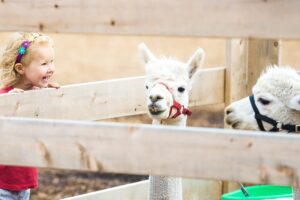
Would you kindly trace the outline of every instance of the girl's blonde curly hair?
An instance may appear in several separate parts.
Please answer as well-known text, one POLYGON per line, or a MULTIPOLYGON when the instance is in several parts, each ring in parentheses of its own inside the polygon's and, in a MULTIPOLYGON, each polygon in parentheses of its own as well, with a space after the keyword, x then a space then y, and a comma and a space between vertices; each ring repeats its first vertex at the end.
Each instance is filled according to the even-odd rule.
POLYGON ((30 63, 31 59, 34 54, 35 49, 41 45, 49 45, 53 47, 53 40, 48 36, 38 33, 28 33, 16 32, 18 33, 14 33, 11 40, 4 49, 2 55, 0 55, 0 64, 1 74, 0 78, 3 86, 7 87, 15 85, 18 81, 20 77, 20 76, 15 69, 15 66, 18 54, 19 49, 24 41, 28 40, 31 41, 29 46, 26 50, 26 53, 22 56, 21 63, 25 66, 26 66, 30 63), (36 37, 32 40, 33 36, 35 36, 36 37))

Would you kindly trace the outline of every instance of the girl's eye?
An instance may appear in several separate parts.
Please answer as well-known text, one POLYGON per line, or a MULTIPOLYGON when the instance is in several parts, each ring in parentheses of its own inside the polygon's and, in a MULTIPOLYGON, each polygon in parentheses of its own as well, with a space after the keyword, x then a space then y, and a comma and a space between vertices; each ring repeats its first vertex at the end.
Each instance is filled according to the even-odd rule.
POLYGON ((42 63, 42 65, 47 65, 47 63, 42 63))
POLYGON ((263 105, 267 105, 271 103, 271 101, 260 97, 259 99, 258 97, 258 102, 259 102, 263 105))
POLYGON ((180 93, 184 92, 185 90, 185 88, 183 87, 179 87, 178 90, 180 93))

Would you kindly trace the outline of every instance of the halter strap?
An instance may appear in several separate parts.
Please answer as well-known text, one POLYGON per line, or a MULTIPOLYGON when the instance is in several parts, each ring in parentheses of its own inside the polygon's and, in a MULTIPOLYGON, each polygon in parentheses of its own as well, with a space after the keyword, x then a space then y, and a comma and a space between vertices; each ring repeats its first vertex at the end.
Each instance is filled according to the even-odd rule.
POLYGON ((272 132, 278 132, 281 130, 285 130, 289 132, 287 133, 294 132, 300 132, 300 125, 286 124, 283 123, 279 121, 275 121, 275 120, 264 115, 261 115, 255 103, 254 96, 255 95, 249 96, 249 99, 251 103, 252 108, 255 114, 255 118, 259 127, 260 130, 262 131, 266 131, 263 125, 263 121, 273 125, 273 128, 267 131, 272 132))
POLYGON ((176 101, 172 93, 171 92, 171 90, 168 85, 162 82, 158 82, 158 84, 161 84, 166 87, 166 88, 171 94, 173 99, 173 104, 170 108, 169 114, 168 118, 173 119, 174 119, 180 115, 181 114, 182 114, 186 115, 191 116, 192 112, 187 108, 186 109, 183 105, 176 101), (176 111, 176 113, 172 116, 173 109, 177 110, 176 111))
POLYGON ((173 104, 170 108, 169 114, 168 118, 169 118, 173 119, 177 117, 181 114, 182 114, 186 115, 191 116, 192 112, 188 109, 186 108, 175 100, 173 98, 173 104), (172 116, 171 117, 173 109, 176 109, 176 113, 172 116))

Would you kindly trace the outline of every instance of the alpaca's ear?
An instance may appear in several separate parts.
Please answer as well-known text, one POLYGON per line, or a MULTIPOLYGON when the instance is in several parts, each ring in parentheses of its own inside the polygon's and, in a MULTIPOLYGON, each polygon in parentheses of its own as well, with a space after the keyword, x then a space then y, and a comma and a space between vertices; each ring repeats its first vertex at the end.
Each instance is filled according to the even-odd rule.
POLYGON ((204 50, 201 48, 199 48, 193 55, 189 60, 187 63, 187 64, 189 71, 189 78, 191 78, 195 73, 198 69, 202 67, 202 65, 205 55, 204 50))
POLYGON ((298 95, 294 96, 290 101, 289 100, 288 107, 292 109, 297 110, 299 111, 300 109, 300 95, 298 95))
POLYGON ((144 64, 146 64, 156 59, 156 58, 144 43, 140 43, 138 46, 139 54, 141 59, 144 64))

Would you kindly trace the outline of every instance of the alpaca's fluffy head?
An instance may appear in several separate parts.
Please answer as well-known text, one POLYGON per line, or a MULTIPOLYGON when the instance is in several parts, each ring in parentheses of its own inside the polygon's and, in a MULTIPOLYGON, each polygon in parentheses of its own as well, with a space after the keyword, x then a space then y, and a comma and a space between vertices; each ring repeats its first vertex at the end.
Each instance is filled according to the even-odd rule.
MULTIPOLYGON (((279 121, 285 124, 300 124, 300 77, 295 70, 289 67, 285 67, 269 66, 265 72, 260 77, 255 85, 252 89, 253 94, 255 98, 255 103, 260 113, 277 121, 279 121)), ((233 128, 251 130, 260 130, 254 117, 254 113, 248 97, 230 104, 225 110, 225 122, 233 128)), ((269 131, 272 126, 270 124, 263 122, 265 129, 269 131)))
POLYGON ((198 49, 195 53, 189 60, 187 63, 184 63, 172 58, 156 58, 152 53, 146 46, 145 44, 139 44, 139 50, 140 56, 145 66, 146 74, 146 80, 145 87, 147 91, 147 104, 150 117, 154 119, 167 119, 169 116, 170 108, 173 104, 173 99, 174 99, 186 107, 188 106, 188 93, 191 87, 190 81, 194 74, 200 67, 203 61, 204 56, 204 52, 202 49, 198 49))

